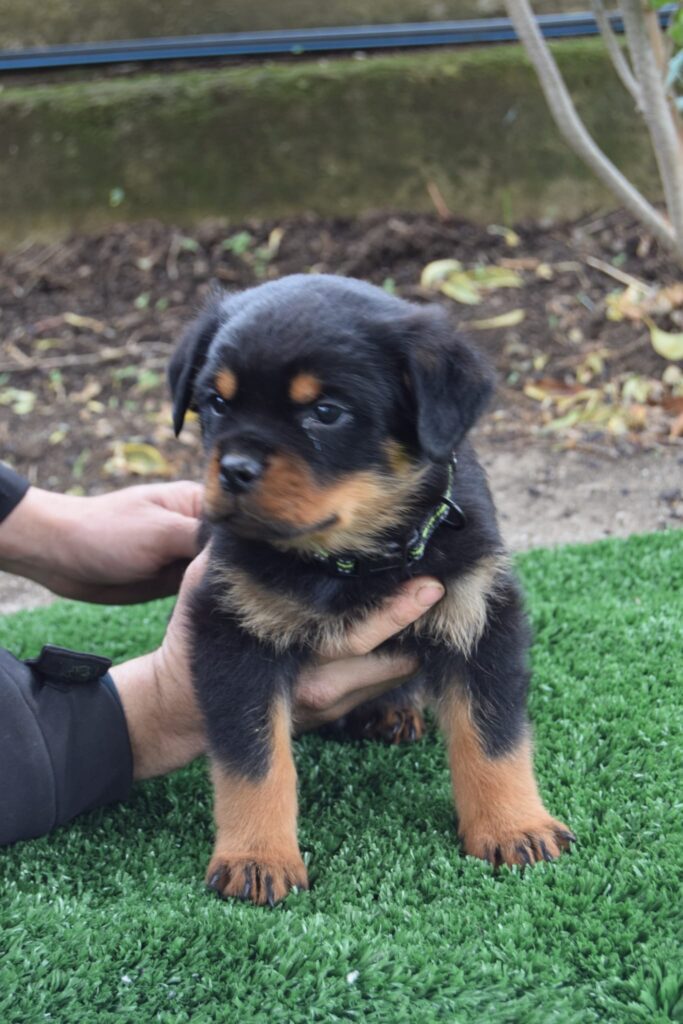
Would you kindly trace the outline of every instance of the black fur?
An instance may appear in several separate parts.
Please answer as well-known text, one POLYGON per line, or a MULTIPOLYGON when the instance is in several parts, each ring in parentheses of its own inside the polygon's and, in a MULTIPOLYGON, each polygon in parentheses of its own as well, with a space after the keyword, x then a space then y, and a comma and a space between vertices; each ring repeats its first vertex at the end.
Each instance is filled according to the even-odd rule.
MULTIPOLYGON (((485 477, 465 436, 486 404, 492 388, 491 376, 481 358, 458 336, 441 310, 409 304, 360 281, 301 274, 220 299, 215 297, 175 353, 170 372, 176 430, 180 430, 187 407, 198 409, 206 451, 245 454, 266 466, 283 452, 304 464, 320 487, 330 487, 357 472, 391 473, 386 444, 390 440, 399 444, 413 462, 429 467, 424 484, 411 498, 414 523, 437 502, 445 487, 450 453, 457 452, 456 496, 468 523, 461 531, 439 526, 421 560, 408 567, 357 578, 338 578, 306 554, 280 548, 288 530, 276 522, 257 522, 235 505, 229 516, 214 515, 211 549, 212 569, 242 570, 270 591, 290 595, 317 611, 327 611, 350 623, 377 607, 410 575, 433 575, 449 583, 503 549, 485 477), (287 396, 287 384, 296 373, 310 373, 324 383, 324 398, 343 407, 342 421, 333 426, 320 425, 310 407, 297 407, 287 396), (228 367, 239 381, 235 399, 218 412, 213 408, 216 372, 228 367)), ((284 653, 250 635, 220 605, 220 583, 210 573, 194 602, 193 670, 214 756, 232 770, 257 779, 269 767, 265 725, 274 697, 290 691, 300 669, 315 655, 306 645, 292 646, 284 653)), ((487 754, 495 758, 516 747, 525 726, 528 632, 517 585, 509 576, 490 601, 486 631, 468 656, 442 642, 405 632, 385 646, 415 652, 423 667, 422 678, 431 696, 438 699, 452 686, 466 687, 487 754)), ((406 525, 386 530, 384 540, 404 539, 406 525)))

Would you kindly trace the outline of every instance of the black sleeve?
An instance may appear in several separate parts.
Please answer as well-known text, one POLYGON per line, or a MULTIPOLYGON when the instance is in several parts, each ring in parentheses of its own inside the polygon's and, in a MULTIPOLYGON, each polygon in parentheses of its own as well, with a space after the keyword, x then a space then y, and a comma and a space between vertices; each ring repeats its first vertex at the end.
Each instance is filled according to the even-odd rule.
POLYGON ((40 836, 83 812, 128 797, 132 783, 132 756, 125 716, 112 680, 106 672, 107 660, 55 649, 44 648, 43 655, 32 664, 20 661, 0 648, 0 845, 40 836), (100 667, 86 669, 94 663, 100 667))
POLYGON ((20 502, 29 488, 29 482, 4 464, 0 463, 0 522, 5 519, 20 502))

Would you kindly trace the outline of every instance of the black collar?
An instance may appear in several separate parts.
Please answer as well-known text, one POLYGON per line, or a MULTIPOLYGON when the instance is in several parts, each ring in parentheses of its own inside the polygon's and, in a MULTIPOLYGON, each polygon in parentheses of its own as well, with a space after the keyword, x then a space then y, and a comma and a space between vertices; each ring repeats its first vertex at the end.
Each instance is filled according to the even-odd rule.
POLYGON ((337 555, 322 553, 313 556, 333 575, 345 577, 360 577, 379 572, 408 567, 422 559, 433 535, 442 524, 455 529, 462 529, 466 524, 466 518, 462 508, 455 502, 455 473, 458 462, 453 454, 448 467, 448 478, 445 490, 436 506, 432 507, 404 541, 387 542, 382 553, 372 557, 361 559, 352 554, 337 555))

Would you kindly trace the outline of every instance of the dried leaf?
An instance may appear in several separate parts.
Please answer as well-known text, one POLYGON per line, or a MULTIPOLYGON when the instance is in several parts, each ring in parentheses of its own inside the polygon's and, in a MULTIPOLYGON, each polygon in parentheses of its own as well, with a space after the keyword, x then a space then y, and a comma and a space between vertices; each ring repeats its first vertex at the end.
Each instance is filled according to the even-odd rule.
POLYGON ((647 321, 648 316, 661 315, 666 315, 683 306, 683 282, 678 282, 659 289, 652 287, 641 287, 635 284, 629 285, 625 290, 612 292, 606 299, 607 319, 614 321, 619 321, 626 319, 638 322, 647 321))
POLYGON ((5 388, 0 395, 0 405, 9 406, 14 414, 22 416, 33 412, 36 401, 36 395, 31 391, 10 387, 12 388, 5 388))
POLYGON ((494 265, 478 266, 469 271, 465 272, 476 284, 480 289, 489 290, 505 287, 523 287, 524 281, 520 274, 510 268, 494 265))
POLYGON ((683 370, 679 367, 672 364, 666 367, 662 375, 662 381, 669 386, 674 387, 683 381, 683 370))
POLYGON ((647 406, 638 403, 634 403, 626 407, 624 413, 626 424, 630 430, 639 431, 643 430, 647 423, 647 406))
POLYGON ((90 379, 85 384, 81 391, 70 393, 70 401, 78 403, 86 403, 93 399, 101 393, 102 389, 102 384, 94 379, 90 379))
POLYGON ((553 267, 547 263, 542 262, 537 265, 535 272, 538 279, 549 281, 554 279, 555 273, 553 267))
POLYGON ((658 328, 655 324, 648 320, 648 324, 652 345, 657 354, 670 361, 675 361, 683 359, 683 333, 671 333, 658 328))
POLYGON ((508 227, 493 224, 488 226, 487 230, 489 234, 502 237, 507 245, 511 247, 515 247, 521 244, 521 238, 515 231, 508 227))
POLYGON ((585 390, 577 385, 568 385, 564 382, 555 378, 543 378, 535 382, 530 382, 524 386, 524 393, 529 397, 539 401, 551 400, 556 401, 569 396, 574 396, 583 392, 585 390))
POLYGON ((465 270, 457 260, 440 260, 426 265, 421 276, 421 285, 432 290, 438 289, 449 298, 464 304, 472 305, 480 303, 483 292, 504 287, 521 287, 524 282, 519 274, 508 267, 493 265, 484 265, 465 270))
POLYGON ((683 412, 673 420, 670 427, 669 436, 673 439, 683 437, 683 412))
POLYGON ((575 374, 577 381, 583 384, 589 383, 593 378, 602 374, 605 368, 605 357, 610 353, 605 349, 600 349, 589 353, 586 356, 576 369, 575 374))
POLYGON ((78 314, 70 312, 65 312, 62 317, 63 321, 70 326, 80 329, 92 331, 97 334, 103 334, 106 330, 106 324, 99 320, 88 316, 82 316, 78 314))
POLYGON ((439 290, 448 297, 463 304, 473 305, 478 304, 481 300, 481 293, 477 286, 469 279, 465 273, 452 274, 447 280, 445 280, 439 286, 439 290))
POLYGON ((172 471, 171 467, 161 452, 150 444, 135 442, 120 442, 115 445, 113 457, 105 464, 105 472, 110 475, 120 475, 133 474, 143 476, 170 476, 172 471))
POLYGON ((515 326, 523 321, 525 317, 525 310, 520 308, 516 308, 505 313, 493 317, 477 320, 469 321, 468 327, 476 330, 480 330, 502 328, 515 326))
POLYGON ((436 288, 451 274, 462 270, 462 265, 458 260, 452 259, 442 259, 430 263, 425 266, 421 275, 420 283, 423 288, 432 290, 436 288))
POLYGON ((621 393, 624 400, 638 403, 642 403, 646 402, 650 394, 652 382, 640 375, 634 374, 626 378, 623 383, 621 393))

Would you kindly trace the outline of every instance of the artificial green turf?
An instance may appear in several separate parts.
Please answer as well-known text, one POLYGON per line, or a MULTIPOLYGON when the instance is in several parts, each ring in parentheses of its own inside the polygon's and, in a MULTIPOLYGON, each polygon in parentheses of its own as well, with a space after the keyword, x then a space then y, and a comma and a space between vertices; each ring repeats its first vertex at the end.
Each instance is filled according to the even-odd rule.
MULTIPOLYGON (((433 1021, 531 1024, 683 1021, 681 764, 683 747, 683 534, 674 532, 551 552, 538 550, 519 559, 536 633, 531 709, 536 731, 536 765, 548 807, 575 830, 581 839, 573 856, 520 873, 463 857, 457 847, 442 743, 433 735, 415 746, 395 749, 368 744, 341 746, 310 736, 296 745, 301 787, 301 843, 308 859, 313 888, 273 911, 219 901, 201 885, 211 840, 210 790, 202 764, 137 788, 128 805, 96 812, 47 838, 0 852, 0 1022, 174 1022, 433 1021)), ((66 603, 0 620, 0 643, 28 656, 46 639, 126 658, 154 644, 163 632, 168 603, 137 609, 97 609, 66 603)))

